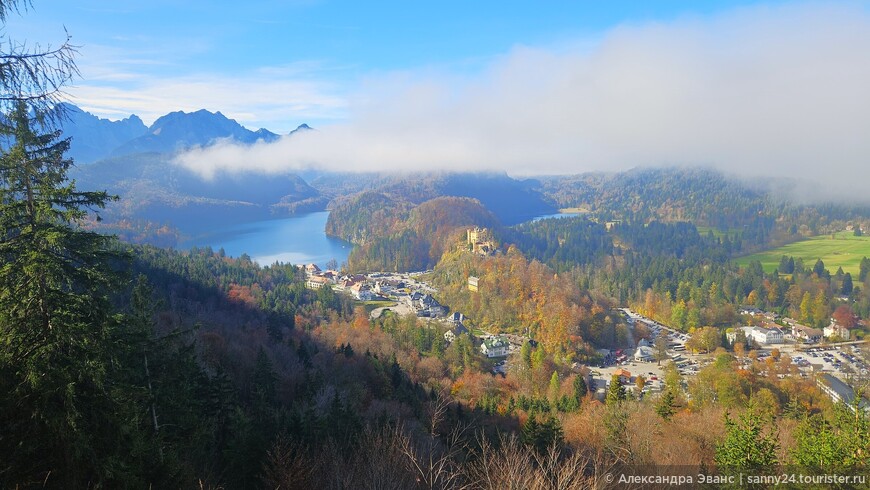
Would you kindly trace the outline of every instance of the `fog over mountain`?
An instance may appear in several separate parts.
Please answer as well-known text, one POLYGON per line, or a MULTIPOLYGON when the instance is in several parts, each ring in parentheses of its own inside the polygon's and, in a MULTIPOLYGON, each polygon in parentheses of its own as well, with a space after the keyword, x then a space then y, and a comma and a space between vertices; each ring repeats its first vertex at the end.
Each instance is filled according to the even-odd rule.
POLYGON ((219 139, 238 144, 250 144, 258 141, 271 142, 278 139, 278 135, 262 129, 255 132, 244 127, 234 120, 228 118, 220 112, 211 113, 205 109, 190 113, 179 111, 173 112, 159 118, 153 123, 146 134, 131 140, 112 151, 113 156, 147 152, 169 153, 194 146, 206 146, 219 139))
POLYGON ((371 77, 352 99, 349 120, 269 143, 262 142, 243 147, 227 142, 186 152, 176 162, 207 176, 222 171, 252 170, 270 172, 291 169, 319 168, 342 171, 405 170, 505 170, 513 174, 575 173, 593 170, 619 170, 638 166, 701 165, 747 176, 781 176, 807 178, 816 184, 803 191, 822 197, 853 195, 869 176, 870 139, 865 136, 870 123, 870 62, 870 14, 861 4, 799 4, 745 8, 707 17, 686 17, 671 22, 623 25, 608 32, 597 43, 579 42, 544 49, 519 45, 475 76, 463 76, 431 69, 371 77))
MULTIPOLYGON (((148 128, 136 114, 117 121, 100 118, 72 104, 63 103, 61 125, 65 137, 72 138, 69 154, 78 164, 88 164, 105 158, 146 153, 172 153, 194 147, 204 147, 220 141, 244 145, 259 141, 274 142, 280 137, 276 134, 262 128, 254 132, 220 113, 201 110, 189 113, 174 111, 159 118, 148 128)), ((310 129, 306 124, 296 130, 310 129)))

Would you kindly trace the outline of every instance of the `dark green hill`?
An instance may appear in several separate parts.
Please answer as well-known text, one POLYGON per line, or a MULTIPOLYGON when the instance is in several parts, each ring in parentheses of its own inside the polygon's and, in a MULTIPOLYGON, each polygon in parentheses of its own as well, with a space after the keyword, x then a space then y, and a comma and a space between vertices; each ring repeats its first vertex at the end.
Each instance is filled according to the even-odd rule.
POLYGON ((358 271, 392 270, 399 271, 420 270, 432 267, 446 250, 457 244, 467 228, 478 226, 497 229, 500 225, 498 218, 475 199, 464 197, 444 196, 425 201, 416 206, 406 201, 394 199, 384 194, 370 191, 361 193, 343 201, 332 209, 327 224, 326 233, 358 244, 349 257, 349 266, 358 271))
POLYGON ((590 211, 593 215, 606 221, 617 219, 639 221, 659 220, 668 221, 691 221, 697 225, 710 226, 725 229, 738 227, 751 222, 771 205, 771 197, 763 186, 731 178, 713 170, 698 168, 659 168, 655 169, 637 169, 616 173, 590 173, 571 176, 541 177, 539 190, 562 208, 581 207, 590 211))

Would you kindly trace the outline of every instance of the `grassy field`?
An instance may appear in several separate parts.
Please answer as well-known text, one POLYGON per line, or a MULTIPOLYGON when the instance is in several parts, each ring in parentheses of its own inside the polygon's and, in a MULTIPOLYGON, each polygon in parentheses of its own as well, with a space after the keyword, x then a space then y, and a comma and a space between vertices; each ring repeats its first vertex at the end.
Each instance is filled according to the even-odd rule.
POLYGON ((357 302, 357 304, 362 304, 365 308, 366 312, 370 313, 375 309, 381 307, 391 307, 397 305, 397 303, 392 301, 374 300, 373 301, 357 302))
POLYGON ((840 232, 833 235, 817 236, 767 251, 735 259, 736 264, 745 265, 754 260, 759 260, 766 272, 771 272, 778 267, 780 260, 783 255, 803 258, 805 267, 812 268, 817 259, 821 259, 832 274, 841 266, 844 271, 852 274, 853 278, 858 275, 860 262, 863 257, 870 257, 870 236, 855 237, 852 232, 840 232))

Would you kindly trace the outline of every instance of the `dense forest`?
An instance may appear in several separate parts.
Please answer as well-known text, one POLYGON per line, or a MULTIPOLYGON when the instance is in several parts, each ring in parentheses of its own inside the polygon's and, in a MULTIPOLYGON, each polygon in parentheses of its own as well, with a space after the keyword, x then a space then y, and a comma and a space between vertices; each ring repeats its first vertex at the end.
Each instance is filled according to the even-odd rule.
POLYGON ((356 244, 348 259, 348 268, 353 271, 396 271, 425 270, 435 265, 445 250, 458 245, 460 237, 464 237, 466 229, 477 226, 494 227, 499 225, 499 220, 475 199, 460 197, 437 197, 414 206, 405 201, 396 201, 383 194, 371 192, 364 192, 344 201, 333 209, 326 224, 326 232, 356 244))
POLYGON ((571 176, 556 176, 540 178, 538 190, 562 208, 579 208, 601 222, 617 220, 636 222, 661 221, 665 222, 688 221, 698 226, 711 227, 724 231, 744 233, 747 244, 783 243, 799 236, 809 236, 843 229, 846 223, 864 224, 866 229, 870 211, 866 206, 857 204, 833 203, 802 204, 800 197, 788 193, 788 179, 746 180, 710 169, 681 167, 677 168, 638 168, 624 172, 608 173, 589 173, 571 176))

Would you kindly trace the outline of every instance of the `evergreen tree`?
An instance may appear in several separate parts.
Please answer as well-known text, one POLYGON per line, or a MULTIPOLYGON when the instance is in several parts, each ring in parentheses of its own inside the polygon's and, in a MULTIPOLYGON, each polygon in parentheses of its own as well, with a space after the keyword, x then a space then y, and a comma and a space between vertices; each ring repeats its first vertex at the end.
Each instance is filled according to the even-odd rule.
POLYGON ((536 371, 542 368, 545 358, 545 354, 543 346, 539 345, 532 353, 531 358, 532 370, 536 371))
POLYGON ((669 420, 676 413, 675 404, 675 397, 672 391, 668 389, 666 389, 659 398, 655 407, 656 413, 664 419, 669 420))
POLYGON ((574 397, 578 404, 579 405, 588 392, 588 388, 584 378, 582 375, 577 375, 574 379, 573 383, 574 397))
POLYGON ((548 449, 552 446, 561 447, 564 441, 564 436, 562 427, 558 419, 552 416, 547 417, 543 422, 538 422, 535 416, 531 415, 521 429, 521 441, 532 448, 540 454, 545 454, 548 449))
MULTIPOLYGON (((792 273, 788 270, 789 264, 789 257, 784 255, 781 258, 779 265, 777 269, 778 270, 783 273, 792 273)), ((793 261, 791 266, 793 267, 793 261)))
POLYGON ((186 332, 177 330, 159 337, 155 336, 154 316, 159 304, 152 287, 144 275, 140 275, 135 282, 130 301, 131 312, 127 318, 127 331, 119 331, 111 344, 121 351, 119 358, 123 376, 115 379, 115 386, 123 386, 119 381, 128 380, 128 394, 147 415, 139 419, 141 433, 148 439, 137 457, 149 483, 161 487, 180 487, 189 475, 187 467, 190 461, 199 460, 207 455, 213 442, 211 428, 213 423, 208 380, 200 365, 195 344, 187 337, 186 332))
POLYGON ((870 467, 867 456, 870 451, 870 416, 858 406, 862 397, 856 395, 851 406, 841 403, 835 406, 833 420, 827 420, 816 414, 804 419, 795 432, 795 443, 791 454, 793 462, 803 468, 816 473, 829 473, 833 469, 844 470, 850 472, 861 471, 866 472, 870 467))
POLYGON ((858 280, 863 283, 866 279, 868 274, 870 271, 870 258, 866 257, 863 257, 860 263, 859 267, 859 271, 858 280))
POLYGON ((524 369, 530 371, 532 367, 532 348, 530 342, 525 342, 521 348, 520 355, 524 369))
POLYGON ((750 409, 740 415, 739 420, 735 421, 726 414, 725 419, 726 432, 725 439, 717 445, 714 459, 721 472, 728 474, 739 472, 745 473, 750 472, 761 475, 766 471, 772 470, 777 461, 776 452, 778 445, 775 434, 765 434, 762 419, 750 409))
POLYGON ((853 281, 850 273, 845 273, 842 283, 841 289, 841 293, 847 296, 852 294, 853 288, 853 281))
POLYGON ((623 403, 615 403, 606 405, 606 410, 604 418, 605 438, 605 447, 616 457, 623 460, 629 460, 631 451, 628 436, 628 420, 629 418, 628 409, 623 403))
POLYGON ((263 415, 276 403, 276 389, 277 377, 274 371, 272 363, 262 346, 258 352, 254 369, 252 384, 252 394, 255 411, 263 415))
MULTIPOLYGON (((0 376, 4 433, 0 443, 4 461, 23 473, 7 474, 16 481, 44 474, 68 487, 111 482, 114 468, 131 457, 120 439, 140 435, 130 424, 136 417, 127 389, 112 380, 124 349, 112 348, 119 327, 110 304, 108 292, 120 290, 120 278, 112 264, 117 262, 117 255, 109 249, 110 239, 78 227, 90 209, 101 208, 109 198, 105 192, 81 192, 66 177, 72 161, 63 157, 70 141, 60 139, 60 132, 43 130, 44 124, 27 103, 18 102, 6 117, 4 149, 0 155, 0 376)), ((127 485, 135 481, 135 470, 128 468, 127 485)))
POLYGON ((521 429, 520 439, 525 445, 533 446, 537 440, 539 432, 539 425, 534 414, 531 414, 521 429))
POLYGON ((620 403, 627 398, 625 389, 622 385, 620 378, 616 373, 612 377, 605 400, 607 405, 614 405, 620 403))
POLYGON ((826 277, 826 271, 824 263, 821 259, 818 259, 813 268, 813 273, 817 275, 820 279, 826 277))
POLYGON ((550 379, 548 390, 548 395, 550 400, 554 402, 558 399, 559 395, 560 387, 558 373, 554 370, 550 379))

